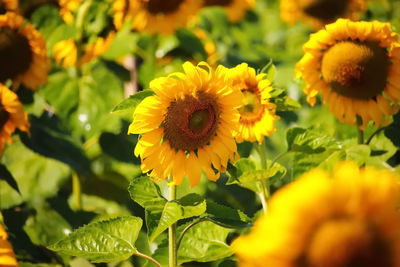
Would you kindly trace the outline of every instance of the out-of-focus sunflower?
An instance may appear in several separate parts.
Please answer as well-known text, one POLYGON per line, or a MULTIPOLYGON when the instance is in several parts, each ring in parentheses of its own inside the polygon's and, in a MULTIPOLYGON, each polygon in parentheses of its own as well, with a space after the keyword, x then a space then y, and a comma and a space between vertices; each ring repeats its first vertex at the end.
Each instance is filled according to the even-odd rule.
POLYGON ((204 0, 204 5, 205 7, 210 6, 219 6, 223 7, 226 11, 230 22, 237 22, 241 20, 245 15, 247 11, 254 7, 255 3, 255 0, 204 0))
POLYGON ((353 20, 357 20, 360 18, 360 14, 366 9, 366 0, 280 0, 281 18, 288 23, 292 24, 299 20, 304 20, 310 23, 316 29, 320 29, 325 25, 334 21, 339 18, 347 18, 353 20))
POLYGON ((84 64, 88 63, 94 59, 98 57, 107 51, 112 43, 115 37, 115 32, 111 32, 104 38, 105 37, 100 37, 96 39, 97 40, 93 42, 86 45, 84 54, 80 61, 80 64, 84 64))
POLYGON ((47 77, 50 66, 46 51, 46 46, 45 41, 41 35, 32 25, 24 23, 24 19, 20 16, 12 12, 9 12, 0 16, 0 56, 1 60, 0 69, 0 82, 3 83, 9 79, 16 83, 21 82, 28 87, 33 89, 47 81, 47 77))
POLYGON ((115 27, 117 30, 121 29, 123 25, 126 20, 130 20, 132 19, 131 2, 130 0, 114 0, 113 5, 114 15, 113 20, 115 27))
POLYGON ((68 40, 63 40, 56 43, 53 47, 53 56, 56 62, 64 68, 69 68, 67 67, 75 66, 77 62, 78 54, 77 47, 75 43, 74 39, 66 39, 68 40))
POLYGON ((216 67, 218 62, 219 56, 217 50, 217 48, 215 43, 207 32, 200 28, 196 28, 193 33, 202 41, 204 48, 205 51, 207 55, 207 62, 210 66, 215 67, 216 67))
POLYGON ((130 12, 132 12, 133 22, 133 28, 141 32, 153 33, 170 34, 180 27, 185 27, 193 16, 195 15, 202 5, 202 1, 196 0, 171 0, 167 1, 163 0, 132 0, 130 3, 130 12))
POLYGON ((5 14, 7 12, 16 12, 18 9, 18 1, 16 0, 0 0, 0 14, 5 14))
POLYGON ((81 4, 82 0, 59 0, 60 11, 60 15, 67 24, 69 24, 73 22, 74 18, 73 12, 76 11, 80 4, 81 4))
POLYGON ((236 139, 239 142, 248 141, 253 142, 257 141, 261 143, 265 136, 270 136, 275 130, 274 123, 278 118, 275 114, 275 105, 269 102, 271 96, 270 93, 272 89, 271 82, 266 78, 266 74, 258 74, 257 76, 255 69, 250 67, 245 63, 243 63, 230 70, 230 78, 235 86, 242 91, 244 98, 243 106, 239 110, 240 116, 240 128, 239 133, 236 139))
POLYGON ((236 144, 233 136, 237 131, 240 114, 237 110, 242 104, 242 96, 239 90, 229 82, 226 68, 220 66, 214 71, 204 62, 200 63, 197 67, 188 62, 183 65, 184 73, 174 73, 166 77, 155 79, 150 84, 150 88, 157 94, 144 99, 135 111, 132 123, 129 128, 129 133, 142 135, 135 148, 135 155, 141 157, 142 161, 141 167, 143 172, 152 171, 148 174, 158 180, 165 179, 171 174, 175 184, 180 184, 185 176, 189 177, 191 186, 198 184, 203 170, 209 180, 218 180, 220 171, 225 171, 229 160, 233 161, 236 157, 236 144))
POLYGON ((6 143, 12 143, 11 136, 17 128, 22 131, 27 132, 29 128, 29 124, 27 114, 23 110, 23 106, 19 101, 17 95, 6 87, 0 83, 0 155, 3 150, 6 143))
POLYGON ((316 94, 321 93, 324 103, 328 104, 332 113, 341 121, 350 124, 354 124, 357 116, 362 119, 362 129, 372 120, 378 126, 386 123, 389 116, 397 112, 400 99, 400 47, 397 34, 391 31, 390 23, 372 22, 354 22, 340 18, 337 22, 327 25, 325 29, 313 34, 310 39, 303 47, 305 54, 296 67, 297 75, 303 77, 306 83, 304 91, 308 96, 307 101, 314 106, 316 94))
POLYGON ((254 267, 258 266, 267 267, 351 267, 355 266, 372 267, 400 267, 400 214, 397 209, 399 197, 399 177, 390 171, 373 169, 369 167, 359 168, 353 163, 345 162, 335 167, 331 175, 321 170, 312 170, 301 178, 277 192, 271 199, 267 215, 259 219, 249 235, 240 237, 231 244, 239 259, 239 266, 254 267))
POLYGON ((17 262, 15 254, 13 250, 12 246, 8 240, 8 235, 3 226, 0 223, 0 266, 5 267, 15 267, 19 266, 17 262))

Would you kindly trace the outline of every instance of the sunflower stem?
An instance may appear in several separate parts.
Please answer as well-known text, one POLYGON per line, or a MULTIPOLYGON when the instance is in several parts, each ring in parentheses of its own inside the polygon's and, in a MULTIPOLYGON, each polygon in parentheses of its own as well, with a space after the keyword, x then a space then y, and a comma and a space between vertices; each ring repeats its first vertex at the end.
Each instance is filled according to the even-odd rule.
POLYGON ((72 177, 72 193, 75 206, 77 210, 81 210, 82 208, 82 195, 81 182, 79 177, 77 173, 75 172, 73 172, 72 177))
MULTIPOLYGON (((268 209, 267 201, 269 197, 269 183, 267 180, 263 179, 259 181, 261 189, 261 192, 258 193, 263 209, 265 215, 266 214, 268 209)), ((261 164, 262 169, 266 169, 267 167, 266 151, 264 142, 258 144, 258 150, 260 158, 261 164)))
MULTIPOLYGON (((175 223, 168 227, 169 247, 169 267, 176 267, 177 265, 177 244, 176 240, 177 228, 177 224, 175 223)), ((170 180, 170 193, 169 200, 171 201, 176 200, 176 185, 172 183, 174 182, 170 180)))
POLYGON ((362 121, 361 117, 357 116, 356 117, 357 136, 358 144, 364 144, 364 133, 362 129, 360 129, 361 125, 362 125, 362 121))

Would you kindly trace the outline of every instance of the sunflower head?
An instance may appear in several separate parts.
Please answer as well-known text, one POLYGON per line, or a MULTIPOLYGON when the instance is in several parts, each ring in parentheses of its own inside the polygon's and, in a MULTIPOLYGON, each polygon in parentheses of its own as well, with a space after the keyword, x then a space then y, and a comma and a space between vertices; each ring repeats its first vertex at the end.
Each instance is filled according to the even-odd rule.
POLYGON ((230 22, 238 22, 243 19, 247 11, 254 7, 256 1, 252 0, 204 0, 204 6, 219 6, 223 7, 226 11, 230 22))
POLYGON ((304 20, 310 22, 316 29, 320 29, 326 24, 333 22, 338 18, 348 18, 354 20, 359 19, 360 15, 366 8, 366 0, 281 0, 280 4, 281 6, 281 16, 283 20, 291 24, 292 24, 298 20, 304 20))
POLYGON ((31 24, 24 24, 24 19, 20 16, 11 12, 9 12, 4 15, 0 16, 0 56, 2 59, 0 66, 0 82, 3 83, 9 80, 17 83, 22 82, 28 87, 35 88, 46 81, 49 68, 49 62, 46 53, 45 41, 38 31, 31 24))
POLYGON ((312 170, 295 182, 277 192, 271 199, 269 213, 257 221, 252 231, 249 235, 238 238, 233 244, 233 248, 240 260, 239 266, 269 266, 273 267, 302 266, 324 267, 353 266, 363 266, 367 267, 380 266, 395 267, 400 265, 400 215, 397 210, 399 191, 398 177, 390 171, 380 170, 367 167, 359 168, 354 163, 344 162, 335 167, 331 174, 321 170, 312 170))
POLYGON ((266 78, 266 74, 256 74, 256 70, 243 63, 230 70, 230 77, 233 83, 243 94, 243 104, 239 111, 241 117, 239 123, 240 127, 238 136, 236 138, 237 142, 248 141, 253 142, 255 141, 262 142, 265 136, 270 136, 275 131, 274 122, 278 118, 275 114, 275 105, 269 102, 271 96, 270 93, 272 91, 271 82, 266 78))
POLYGON ((150 87, 157 95, 148 97, 135 110, 133 121, 129 128, 129 133, 142 134, 134 153, 142 159, 142 171, 146 172, 150 171, 149 175, 157 179, 165 179, 171 175, 176 183, 180 184, 185 175, 189 178, 191 185, 196 185, 199 181, 203 171, 209 179, 214 180, 218 179, 220 171, 225 171, 228 161, 235 159, 236 151, 236 146, 233 135, 236 133, 239 116, 237 109, 241 104, 242 98, 240 91, 231 85, 227 75, 227 69, 221 66, 214 71, 203 61, 197 67, 188 62, 183 65, 184 73, 174 73, 169 76, 156 79, 150 83, 150 87))
POLYGON ((377 126, 387 123, 390 116, 396 112, 400 98, 399 74, 400 70, 400 48, 397 35, 391 31, 390 24, 378 22, 354 22, 340 18, 337 22, 327 25, 325 29, 313 34, 310 39, 304 46, 305 55, 296 66, 297 75, 303 77, 306 83, 305 92, 308 96, 307 100, 312 106, 315 102, 315 98, 318 93, 322 94, 324 103, 329 104, 331 111, 339 120, 354 125, 357 115, 362 121, 361 129, 365 127, 369 121, 374 121, 377 126))
POLYGON ((6 87, 0 83, 0 152, 1 154, 6 143, 12 143, 11 135, 13 134, 16 129, 27 132, 29 128, 29 124, 27 114, 23 110, 23 106, 19 101, 17 95, 6 87))

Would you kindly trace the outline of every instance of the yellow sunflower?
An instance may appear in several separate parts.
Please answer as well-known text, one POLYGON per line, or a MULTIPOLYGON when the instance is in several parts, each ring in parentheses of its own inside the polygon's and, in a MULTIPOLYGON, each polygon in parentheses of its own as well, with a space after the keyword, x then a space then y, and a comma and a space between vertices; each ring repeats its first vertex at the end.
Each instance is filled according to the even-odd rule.
POLYGON ((28 87, 33 89, 47 81, 47 75, 50 67, 48 58, 46 54, 46 46, 45 41, 41 35, 32 25, 24 23, 24 18, 12 12, 9 12, 0 16, 0 57, 2 61, 0 65, 0 84, 10 79, 17 84, 21 82, 28 87))
POLYGON ((385 124, 393 113, 397 113, 400 96, 400 46, 397 34, 391 31, 390 24, 378 22, 353 22, 340 18, 337 22, 327 25, 325 29, 311 35, 310 39, 304 46, 305 55, 298 63, 296 67, 297 75, 303 77, 306 83, 304 91, 308 96, 307 100, 311 105, 315 105, 315 98, 318 93, 322 94, 323 102, 329 104, 330 110, 340 121, 354 125, 357 115, 362 121, 361 129, 365 128, 369 121, 374 121, 376 126, 385 124))
POLYGON ((214 67, 217 66, 217 65, 219 58, 216 45, 209 34, 201 28, 197 28, 194 30, 194 34, 202 41, 204 48, 205 51, 207 55, 207 62, 210 66, 214 67))
POLYGON ((210 6, 219 6, 223 7, 226 11, 230 22, 237 22, 241 20, 245 15, 247 11, 254 7, 255 3, 255 0, 204 0, 204 5, 205 7, 210 6))
POLYGON ((8 236, 7 233, 2 225, 0 223, 0 266, 7 267, 15 267, 19 266, 17 262, 15 254, 13 250, 12 246, 8 240, 8 236))
POLYGON ((395 173, 385 170, 379 170, 368 167, 360 168, 350 162, 343 162, 336 166, 331 174, 319 169, 312 170, 296 181, 277 192, 271 199, 268 214, 257 221, 250 234, 239 238, 233 242, 232 246, 239 259, 239 266, 254 267, 259 266, 270 267, 353 267, 357 266, 370 267, 400 267, 400 214, 397 209, 399 197, 399 178, 395 173))
POLYGON ((339 18, 348 18, 352 20, 357 20, 360 18, 360 14, 367 8, 366 0, 281 0, 280 3, 281 18, 287 23, 292 24, 299 20, 304 20, 308 22, 316 29, 320 29, 325 25, 334 21, 339 18))
POLYGON ((77 9, 81 3, 82 0, 59 0, 60 11, 60 15, 65 22, 65 23, 69 24, 73 22, 74 19, 73 12, 77 10, 77 9))
POLYGON ((240 116, 240 123, 239 133, 236 139, 239 142, 248 141, 253 142, 257 141, 261 144, 265 136, 270 136, 275 131, 274 122, 278 118, 275 114, 275 105, 269 102, 271 96, 270 93, 272 89, 271 82, 266 78, 266 74, 258 74, 257 76, 255 69, 250 67, 245 63, 243 63, 230 70, 230 78, 235 86, 242 91, 244 98, 243 106, 239 110, 240 116))
POLYGON ((11 136, 17 128, 22 131, 28 132, 29 124, 27 114, 23 110, 23 106, 19 101, 17 95, 6 87, 0 83, 0 155, 3 150, 6 143, 12 143, 11 136))
POLYGON ((10 11, 15 12, 18 10, 18 1, 16 0, 0 0, 0 14, 5 14, 5 13, 10 11))
POLYGON ((111 32, 104 38, 105 37, 100 37, 94 42, 87 44, 85 48, 85 52, 80 61, 80 64, 84 64, 88 63, 94 59, 98 57, 107 51, 111 45, 115 37, 115 32, 111 32))
POLYGON ((116 0, 114 1, 113 2, 113 6, 114 14, 113 21, 116 29, 119 30, 121 29, 123 25, 126 20, 131 20, 132 18, 132 13, 131 9, 132 7, 130 4, 131 0, 116 0))
POLYGON ((229 160, 233 161, 236 157, 236 144, 233 136, 236 132, 240 115, 237 110, 242 104, 242 96, 239 90, 231 86, 227 74, 227 69, 220 65, 214 72, 205 62, 201 62, 197 67, 188 62, 183 65, 184 73, 174 73, 166 77, 159 78, 152 81, 149 86, 157 94, 143 100, 135 111, 132 123, 129 128, 129 133, 142 135, 135 148, 135 155, 141 157, 142 161, 141 167, 143 172, 150 172, 150 176, 160 180, 165 179, 171 175, 175 183, 179 185, 185 176, 188 177, 192 186, 197 185, 203 171, 210 180, 218 180, 220 171, 225 171, 229 160))
POLYGON ((180 27, 185 27, 189 21, 197 12, 201 7, 203 1, 195 0, 167 0, 169 1, 161 0, 132 0, 130 3, 130 9, 133 19, 133 28, 142 32, 153 33, 170 34, 180 27))
POLYGON ((56 43, 53 47, 53 56, 56 62, 64 68, 67 68, 76 65, 78 56, 78 51, 74 39, 66 39, 68 40, 63 40, 56 43))

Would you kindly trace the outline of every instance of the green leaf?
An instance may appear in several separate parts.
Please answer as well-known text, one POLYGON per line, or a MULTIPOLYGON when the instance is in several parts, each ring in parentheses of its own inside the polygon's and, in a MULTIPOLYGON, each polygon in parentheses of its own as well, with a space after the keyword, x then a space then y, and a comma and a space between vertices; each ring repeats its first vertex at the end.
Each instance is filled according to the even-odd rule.
POLYGON ((0 180, 2 180, 4 181, 16 191, 19 193, 20 193, 20 191, 17 183, 15 179, 6 167, 2 164, 0 164, 0 180))
POLYGON ((127 216, 125 217, 118 217, 113 219, 92 223, 84 226, 76 230, 66 238, 50 246, 49 249, 61 253, 73 256, 81 257, 93 262, 111 262, 124 260, 136 253, 135 243, 142 226, 142 221, 139 217, 127 216))
POLYGON ((296 152, 315 153, 319 153, 323 152, 329 148, 335 147, 338 149, 340 148, 336 140, 329 136, 325 134, 315 130, 300 128, 296 127, 294 128, 290 128, 287 132, 286 138, 288 145, 288 151, 296 152))
POLYGON ((301 106, 297 101, 293 99, 288 96, 280 96, 278 97, 270 99, 272 100, 270 101, 276 105, 276 110, 279 111, 293 111, 298 109, 302 107, 301 106))
POLYGON ((180 264, 191 261, 204 262, 209 262, 219 260, 229 256, 233 253, 229 245, 225 243, 227 237, 230 232, 230 230, 210 222, 202 222, 192 227, 184 236, 178 251, 178 263, 180 264))
POLYGON ((222 205, 216 203, 212 201, 207 201, 207 213, 206 217, 213 222, 223 227, 228 228, 240 228, 247 227, 251 226, 251 221, 249 217, 245 214, 239 210, 233 209, 229 207, 222 205))
POLYGON ((275 80, 276 74, 276 68, 271 59, 261 70, 260 73, 264 73, 267 74, 267 79, 272 82, 273 81, 275 80))
POLYGON ((183 219, 202 215, 206 210, 206 202, 202 196, 193 193, 185 196, 175 201, 170 201, 166 203, 157 224, 157 226, 154 230, 149 233, 149 241, 152 242, 157 237, 165 230, 171 225, 180 220, 183 219))
POLYGON ((161 194, 160 188, 146 176, 142 176, 133 179, 130 184, 128 190, 132 199, 140 205, 145 209, 152 212, 156 213, 160 213, 162 212, 167 201, 161 194))
POLYGON ((206 50, 205 52, 204 47, 200 39, 192 32, 188 30, 184 29, 181 29, 176 32, 176 35, 180 43, 180 46, 184 52, 188 53, 193 55, 198 54, 202 55, 205 59, 207 57, 206 50))
POLYGON ((112 112, 117 112, 129 110, 132 114, 136 108, 140 103, 142 101, 147 97, 151 96, 155 94, 152 90, 144 90, 128 97, 128 98, 123 100, 123 101, 113 108, 112 112))
POLYGON ((110 48, 101 56, 109 60, 115 60, 119 59, 124 56, 132 54, 136 49, 137 48, 138 34, 136 33, 132 33, 128 30, 123 30, 125 31, 120 31, 117 33, 115 38, 110 46, 110 48))

